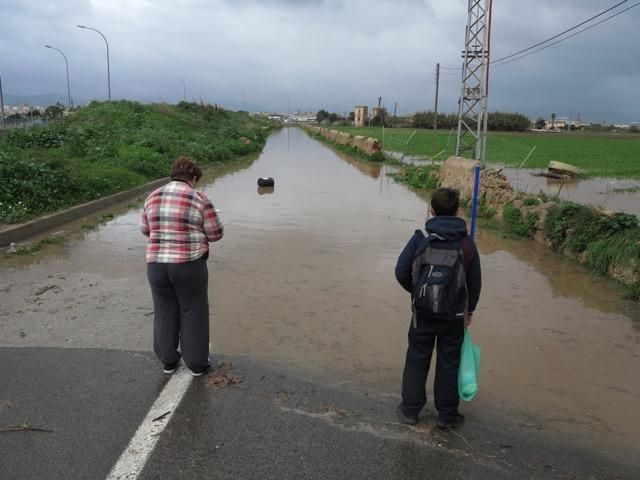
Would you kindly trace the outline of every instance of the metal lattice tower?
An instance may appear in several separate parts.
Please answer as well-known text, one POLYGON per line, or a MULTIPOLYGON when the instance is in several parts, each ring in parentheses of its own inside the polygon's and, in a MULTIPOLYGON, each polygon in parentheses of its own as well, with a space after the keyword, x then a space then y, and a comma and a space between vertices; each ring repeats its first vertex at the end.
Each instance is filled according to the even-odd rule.
POLYGON ((456 156, 461 156, 470 151, 472 159, 483 161, 485 157, 487 130, 487 106, 491 12, 492 0, 469 0, 468 7, 468 20, 465 36, 465 48, 462 52, 463 63, 462 68, 462 83, 459 104, 456 156))

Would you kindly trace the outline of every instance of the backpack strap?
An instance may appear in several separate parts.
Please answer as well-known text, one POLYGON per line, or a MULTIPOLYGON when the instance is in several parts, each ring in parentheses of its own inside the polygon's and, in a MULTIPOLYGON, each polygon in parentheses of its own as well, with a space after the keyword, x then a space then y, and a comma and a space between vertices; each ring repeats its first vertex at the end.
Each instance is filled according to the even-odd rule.
POLYGON ((459 247, 463 253, 463 264, 466 272, 468 271, 472 261, 473 253, 471 246, 470 237, 466 236, 461 239, 459 243, 459 247))

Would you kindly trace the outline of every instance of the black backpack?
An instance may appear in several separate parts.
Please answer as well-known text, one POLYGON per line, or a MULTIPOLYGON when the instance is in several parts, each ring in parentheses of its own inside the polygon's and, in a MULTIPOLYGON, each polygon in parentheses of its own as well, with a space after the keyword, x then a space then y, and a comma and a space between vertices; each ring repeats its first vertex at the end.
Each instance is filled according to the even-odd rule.
POLYGON ((412 266, 412 278, 413 282, 412 297, 413 325, 417 327, 417 317, 443 321, 457 318, 461 319, 466 316, 468 297, 464 254, 459 241, 451 242, 444 241, 431 245, 431 240, 439 237, 431 235, 425 239, 428 243, 424 251, 415 257, 412 266))

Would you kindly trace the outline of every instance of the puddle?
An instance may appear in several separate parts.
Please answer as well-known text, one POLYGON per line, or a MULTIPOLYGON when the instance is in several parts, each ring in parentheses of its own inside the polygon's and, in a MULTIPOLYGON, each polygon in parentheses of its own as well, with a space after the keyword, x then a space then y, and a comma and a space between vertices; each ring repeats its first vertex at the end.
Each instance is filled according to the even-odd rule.
MULTIPOLYGON (((424 193, 417 194, 388 178, 386 166, 362 162, 338 153, 294 128, 273 133, 260 157, 212 174, 203 184, 225 223, 225 238, 214 246, 210 264, 213 347, 218 352, 285 362, 340 381, 352 381, 384 392, 399 393, 410 316, 408 295, 397 285, 393 272, 398 255, 415 229, 422 227, 427 205, 424 193), (257 191, 257 177, 274 177, 276 186, 269 192, 257 191)), ((484 287, 473 328, 475 340, 483 349, 480 395, 464 409, 480 416, 483 411, 500 412, 526 425, 569 436, 594 448, 619 452, 638 451, 637 434, 640 429, 640 416, 634 413, 640 399, 640 317, 636 304, 622 301, 613 285, 533 242, 506 239, 483 230, 477 236, 483 264, 484 287)), ((39 254, 37 262, 21 266, 46 275, 52 271, 98 272, 128 282, 143 282, 145 238, 138 232, 139 212, 137 208, 124 212, 108 223, 71 241, 61 252, 39 254)))

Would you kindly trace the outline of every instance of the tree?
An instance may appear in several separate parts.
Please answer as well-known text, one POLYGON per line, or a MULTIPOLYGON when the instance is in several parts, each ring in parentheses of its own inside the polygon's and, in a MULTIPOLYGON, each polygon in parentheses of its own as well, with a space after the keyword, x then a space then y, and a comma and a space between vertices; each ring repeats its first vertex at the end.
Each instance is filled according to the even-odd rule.
POLYGON ((316 117, 317 121, 320 123, 324 122, 324 121, 329 119, 330 114, 326 110, 322 109, 317 112, 316 117))
POLYGON ((544 118, 540 117, 536 120, 535 124, 535 128, 538 129, 544 129, 546 124, 546 122, 544 118))
POLYGON ((46 120, 52 120, 61 119, 63 116, 63 108, 57 105, 53 105, 46 108, 44 116, 46 120))
POLYGON ((555 129, 555 123, 556 115, 557 114, 553 113, 552 112, 551 117, 552 122, 551 127, 553 129, 555 129))

